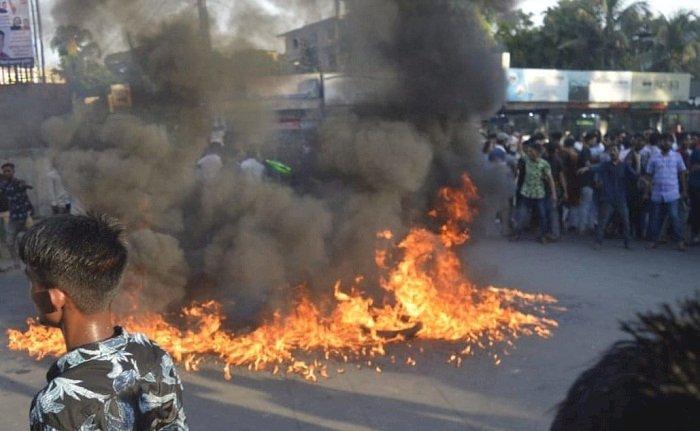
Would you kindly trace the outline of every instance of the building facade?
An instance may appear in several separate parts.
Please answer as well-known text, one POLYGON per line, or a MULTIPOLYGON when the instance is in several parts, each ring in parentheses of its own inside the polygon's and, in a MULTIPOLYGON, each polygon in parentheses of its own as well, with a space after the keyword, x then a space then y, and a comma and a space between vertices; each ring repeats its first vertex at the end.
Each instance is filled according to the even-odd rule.
POLYGON ((326 71, 336 71, 340 69, 340 35, 345 21, 339 17, 333 17, 284 33, 278 37, 284 38, 285 50, 285 57, 288 63, 301 72, 326 71))

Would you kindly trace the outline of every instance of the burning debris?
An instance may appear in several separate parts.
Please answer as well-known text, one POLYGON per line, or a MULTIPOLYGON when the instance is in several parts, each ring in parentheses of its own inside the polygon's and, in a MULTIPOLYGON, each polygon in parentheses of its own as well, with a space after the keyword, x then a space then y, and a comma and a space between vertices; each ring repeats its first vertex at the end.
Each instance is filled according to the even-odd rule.
MULTIPOLYGON (((386 346, 411 338, 457 342, 463 346, 450 362, 456 364, 476 349, 525 335, 547 336, 557 323, 544 315, 554 298, 494 287, 479 288, 466 278, 456 250, 470 238, 467 226, 475 221, 477 184, 499 201, 498 185, 488 183, 470 161, 475 151, 475 121, 501 104, 503 71, 487 40, 474 5, 446 1, 356 0, 348 2, 347 74, 392 76, 392 84, 373 95, 373 99, 348 109, 326 112, 317 134, 300 144, 314 155, 308 164, 282 160, 307 175, 304 186, 250 178, 236 168, 242 158, 259 152, 263 159, 275 160, 291 146, 275 137, 279 130, 262 104, 243 98, 247 84, 261 71, 256 65, 236 60, 243 34, 217 40, 211 53, 203 52, 194 20, 183 12, 158 25, 121 19, 121 11, 113 15, 136 46, 132 51, 141 79, 141 107, 127 116, 88 111, 50 120, 41 128, 68 188, 89 208, 118 217, 128 227, 131 260, 124 285, 126 300, 114 307, 127 315, 127 329, 144 332, 192 370, 207 356, 217 356, 230 376, 230 366, 300 374, 311 380, 328 374, 327 360, 368 362, 386 355, 386 346), (225 141, 224 167, 210 185, 197 184, 194 167, 206 143, 212 111, 233 126, 225 141), (233 331, 237 323, 255 321, 255 329, 249 332, 233 331)), ((61 353, 60 335, 31 323, 28 332, 10 331, 10 347, 37 357, 61 353)), ((130 10, 149 4, 147 0, 122 3, 106 0, 70 16, 88 27, 98 25, 114 7, 130 10)), ((63 13, 80 2, 63 0, 63 13)), ((231 17, 256 17, 242 9, 231 17)), ((295 5, 315 5, 313 0, 296 0, 295 5)))
MULTIPOLYGON (((214 300, 182 309, 183 327, 169 323, 163 315, 150 313, 125 319, 129 331, 144 332, 191 370, 196 370, 205 355, 217 356, 224 365, 225 376, 230 378, 232 365, 258 371, 296 373, 311 381, 328 375, 328 360, 368 362, 387 355, 387 346, 415 337, 419 339, 458 342, 465 346, 447 362, 460 366, 463 356, 472 354, 474 347, 484 348, 525 335, 548 336, 557 323, 546 316, 546 308, 556 302, 548 295, 527 294, 516 290, 491 287, 481 290, 464 278, 460 261, 454 249, 469 238, 464 226, 474 217, 473 205, 477 190, 465 175, 461 189, 441 189, 441 205, 433 216, 444 218, 439 235, 420 227, 412 230, 398 245, 388 244, 377 250, 377 261, 382 273, 381 284, 384 294, 378 303, 362 292, 362 278, 344 290, 339 282, 334 286, 334 301, 326 306, 315 304, 303 290, 292 312, 285 315, 276 312, 272 319, 250 333, 238 334, 226 329, 221 305, 214 300), (387 264, 388 255, 398 254, 394 265, 387 264), (299 359, 312 354, 320 357, 312 360, 299 359)), ((30 319, 27 332, 9 331, 10 349, 26 351, 37 358, 64 353, 60 330, 47 330, 30 319)), ((380 241, 389 242, 394 238, 388 231, 378 234, 380 241)), ((415 360, 409 357, 405 364, 415 367, 415 360)), ((495 363, 501 363, 496 354, 495 363)))

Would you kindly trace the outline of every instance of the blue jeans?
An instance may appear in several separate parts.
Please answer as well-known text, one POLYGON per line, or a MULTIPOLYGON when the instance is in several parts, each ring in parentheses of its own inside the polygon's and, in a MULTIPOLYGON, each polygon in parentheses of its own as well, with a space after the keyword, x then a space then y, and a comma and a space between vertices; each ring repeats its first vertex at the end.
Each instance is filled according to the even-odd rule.
POLYGON ((602 243, 605 230, 616 212, 622 220, 623 224, 624 238, 625 244, 628 244, 631 238, 630 220, 628 207, 626 201, 619 202, 601 202, 600 207, 598 223, 596 230, 596 240, 598 243, 602 243))
POLYGON ((586 186, 581 189, 581 200, 577 210, 579 211, 578 218, 578 227, 579 234, 593 228, 596 222, 596 203, 594 199, 594 188, 586 186))
POLYGON ((540 237, 545 237, 547 230, 547 225, 548 221, 546 207, 544 198, 540 199, 534 199, 520 196, 518 207, 518 216, 516 230, 516 234, 521 234, 528 215, 530 215, 535 208, 538 212, 540 229, 540 237))
POLYGON ((652 202, 651 213, 651 237, 653 241, 658 241, 660 240, 662 224, 667 214, 670 219, 674 240, 679 242, 684 240, 683 223, 681 219, 679 210, 680 204, 680 199, 669 202, 652 202))

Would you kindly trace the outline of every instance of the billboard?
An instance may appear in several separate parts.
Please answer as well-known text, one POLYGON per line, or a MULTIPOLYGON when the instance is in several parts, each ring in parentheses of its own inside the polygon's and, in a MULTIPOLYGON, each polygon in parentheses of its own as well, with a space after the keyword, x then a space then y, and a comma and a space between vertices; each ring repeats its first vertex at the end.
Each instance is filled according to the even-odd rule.
POLYGON ((0 3, 0 66, 12 66, 17 65, 27 67, 34 67, 34 53, 32 39, 32 35, 29 0, 2 0, 0 3))
POLYGON ((691 80, 689 74, 655 73, 647 73, 642 72, 633 74, 632 81, 631 102, 661 102, 688 101, 690 94, 690 84, 691 80))
POLYGON ((514 69, 512 68, 507 70, 507 100, 511 102, 532 102, 536 101, 551 102, 568 102, 568 77, 564 71, 549 69, 514 69))
POLYGON ((610 103, 631 102, 632 78, 633 73, 624 71, 620 72, 610 71, 566 71, 569 78, 569 101, 574 102, 589 102, 610 103))
POLYGON ((690 74, 633 72, 629 71, 574 71, 547 69, 509 69, 508 74, 507 102, 561 102, 594 103, 665 102, 687 101, 690 93, 690 74))

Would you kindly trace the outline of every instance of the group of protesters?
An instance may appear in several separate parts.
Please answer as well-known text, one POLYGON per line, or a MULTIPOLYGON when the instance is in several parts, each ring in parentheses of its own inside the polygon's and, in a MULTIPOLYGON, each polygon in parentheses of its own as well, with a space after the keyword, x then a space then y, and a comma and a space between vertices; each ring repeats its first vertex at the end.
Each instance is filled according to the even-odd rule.
POLYGON ((517 134, 495 133, 488 136, 483 149, 486 163, 507 165, 514 187, 513 197, 509 204, 509 211, 503 211, 498 220, 511 226, 511 240, 518 241, 526 229, 535 221, 539 223, 538 240, 544 243, 559 240, 564 233, 593 234, 596 248, 601 246, 606 237, 622 236, 625 248, 630 248, 633 240, 649 241, 651 249, 671 239, 678 250, 685 251, 688 245, 700 245, 700 133, 661 133, 651 128, 639 133, 617 132, 602 134, 594 129, 577 136, 555 132, 547 136, 539 132, 530 137, 517 134))

